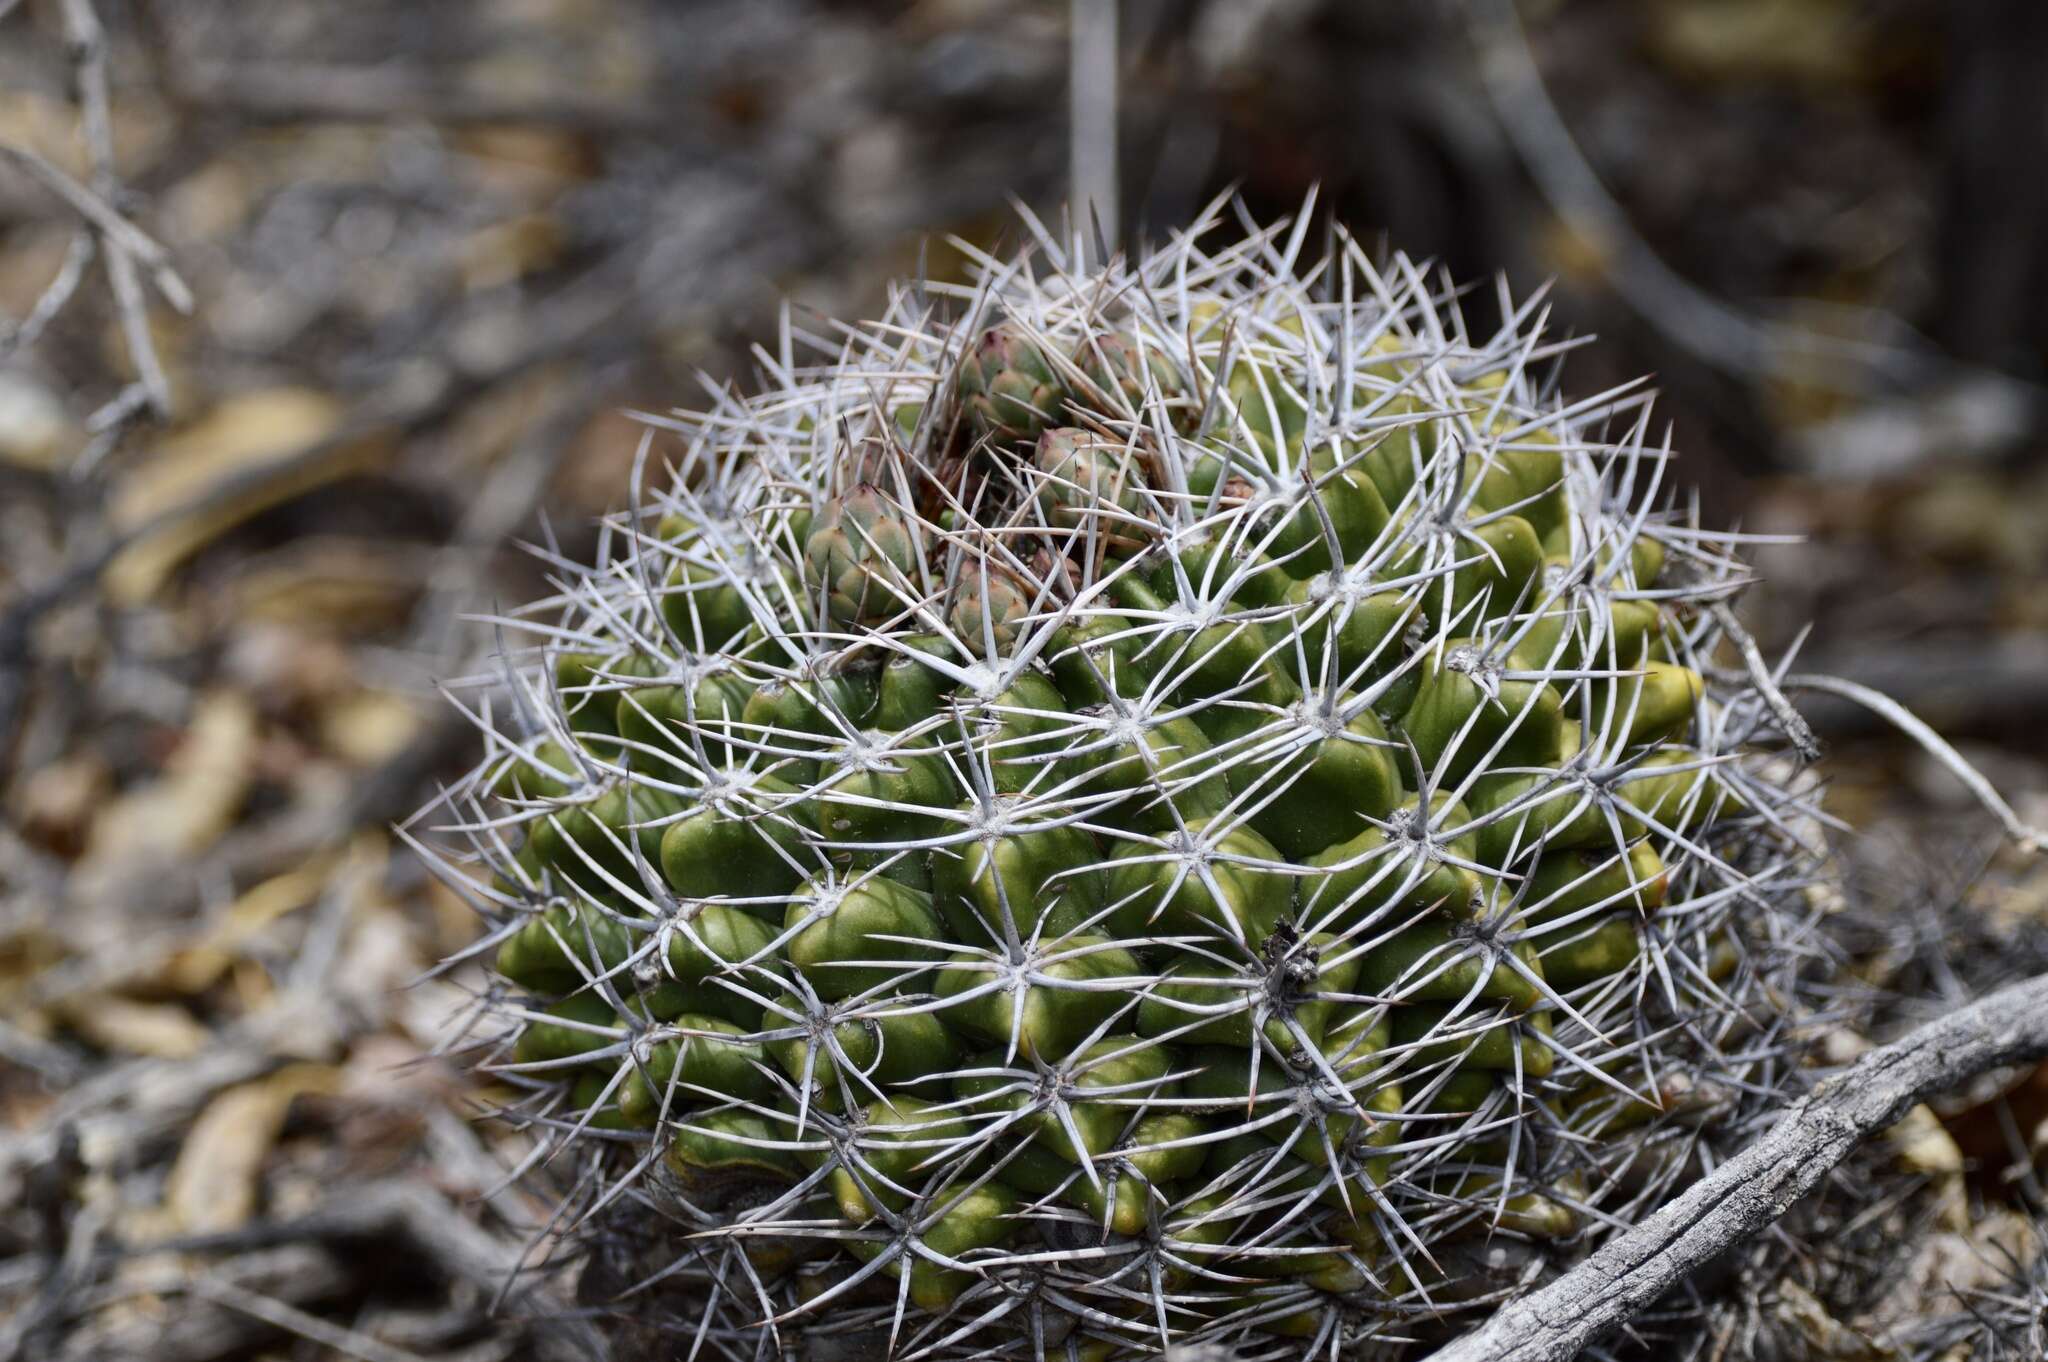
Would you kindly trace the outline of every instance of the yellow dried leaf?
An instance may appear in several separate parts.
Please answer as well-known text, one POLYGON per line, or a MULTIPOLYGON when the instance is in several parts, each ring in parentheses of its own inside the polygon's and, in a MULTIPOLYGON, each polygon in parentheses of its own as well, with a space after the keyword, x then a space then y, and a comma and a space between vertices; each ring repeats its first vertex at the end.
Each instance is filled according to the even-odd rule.
POLYGON ((1935 1205, 1940 1222, 1949 1230, 1962 1230, 1969 1225, 1968 1206, 1963 1184, 1966 1159, 1958 1142, 1932 1109, 1922 1103, 1910 1109, 1904 1118, 1886 1133, 1897 1154, 1899 1164, 1907 1171, 1927 1176, 1936 1189, 1935 1205))
POLYGON ((411 924, 379 897, 371 897, 362 903, 334 970, 346 994, 361 1000, 364 1006, 382 1010, 407 991, 430 961, 423 953, 411 924))
POLYGON ((306 465, 290 457, 315 446, 338 428, 343 410, 333 398, 304 388, 276 388, 233 397, 165 439, 151 457, 124 481, 115 498, 112 517, 117 528, 133 531, 180 510, 214 489, 228 489, 215 504, 167 523, 121 553, 108 568, 104 584, 114 600, 131 603, 150 596, 179 562, 227 529, 286 498, 359 469, 378 455, 375 441, 351 442, 306 465))
POLYGON ((96 1046, 119 1053, 173 1060, 192 1058, 211 1042, 211 1032, 180 1006, 164 1003, 148 1003, 98 994, 65 1008, 62 1015, 69 1028, 96 1046))
POLYGON ((50 762, 27 776, 21 783, 11 806, 16 825, 44 844, 59 847, 75 847, 83 837, 84 831, 108 795, 113 778, 107 764, 95 753, 80 753, 50 762))
POLYGON ((1715 82, 1763 82, 1797 84, 1817 88, 1851 85, 1870 78, 1872 69, 1863 41, 1864 27, 1851 0, 1667 0, 1658 8, 1650 32, 1651 45, 1664 62, 1695 78, 1715 82))
POLYGON ((317 856, 302 867, 261 882, 242 894, 199 941, 174 955, 165 968, 160 982, 173 990, 188 994, 200 992, 214 984, 236 959, 241 947, 272 922, 315 901, 332 866, 332 856, 317 856))
POLYGON ((278 976, 265 964, 246 957, 239 957, 232 962, 229 975, 229 983, 235 1006, 246 1016, 259 1012, 275 1004, 279 996, 278 976))
POLYGON ((220 478, 286 450, 323 438, 339 424, 340 405, 330 396, 305 388, 270 388, 232 397, 164 438, 151 456, 123 481, 114 499, 113 514, 117 527, 129 530, 171 509, 220 478))
POLYGON ((2010 1264, 2034 1262, 2041 1248, 2042 1232, 2029 1217, 2002 1206, 1981 1206, 1960 1228, 1916 1238, 1909 1254, 1888 1269, 1886 1290, 1873 1300, 1870 1310, 1856 1322, 1868 1333, 1885 1335, 1922 1322, 1928 1302, 1950 1303, 1969 1294, 2011 1286, 2010 1264))
POLYGON ((338 634, 372 631, 401 625, 418 596, 429 568, 424 551, 403 551, 392 545, 343 540, 306 541, 242 564, 226 591, 237 619, 284 624, 304 630, 315 627, 338 634))
POLYGON ((421 728, 421 715, 412 703, 388 692, 362 691, 329 707, 320 716, 320 731, 325 744, 343 759, 361 766, 376 766, 394 757, 412 742, 421 728))
POLYGON ((247 699, 236 692, 216 691, 201 701, 183 743, 169 756, 162 776, 139 785, 104 807, 92 827, 85 854, 87 861, 102 863, 187 856, 206 849, 230 826, 249 788, 258 742, 256 714, 247 699))
POLYGON ((244 224, 258 193, 250 167, 237 157, 225 156, 197 169, 167 190, 160 200, 157 218, 169 236, 187 240, 207 240, 226 236, 244 224))
POLYGON ((48 95, 17 87, 0 92, 0 140, 29 148, 77 179, 90 174, 85 140, 76 135, 77 114, 54 90, 48 95))
POLYGON ((1563 279, 1581 284, 1605 278, 1614 263, 1611 244, 1561 218, 1552 218, 1538 234, 1537 243, 1540 254, 1553 272, 1563 279))
POLYGON ((1958 1144, 1933 1111, 1923 1103, 1910 1109, 1904 1118, 1887 1132, 1887 1138, 1897 1152, 1901 1165, 1909 1171, 1928 1175, 1961 1174, 1965 1169, 1964 1157, 1958 1144))
POLYGON ((334 1091, 340 1077, 332 1066, 303 1064, 286 1067, 264 1079, 222 1091, 204 1108, 188 1132, 166 1183, 165 1209, 171 1222, 188 1234, 228 1231, 248 1222, 258 1206, 262 1165, 281 1134, 291 1102, 302 1093, 334 1091))
MULTIPOLYGON (((571 183, 588 178, 594 168, 587 141, 572 132, 530 126, 497 124, 472 126, 451 135, 450 141, 466 158, 465 173, 488 190, 508 195, 528 195, 537 200, 552 196, 571 183)), ((560 73, 549 62, 515 58, 510 61, 472 67, 464 76, 473 87, 498 99, 506 99, 510 91, 526 85, 543 98, 542 87, 554 87, 560 73)))
POLYGON ((1892 1362, 1900 1356, 1896 1348, 1836 1319, 1818 1297, 1789 1279, 1776 1284, 1772 1312, 1780 1323, 1797 1333, 1805 1343, 1807 1357, 1828 1362, 1892 1362))

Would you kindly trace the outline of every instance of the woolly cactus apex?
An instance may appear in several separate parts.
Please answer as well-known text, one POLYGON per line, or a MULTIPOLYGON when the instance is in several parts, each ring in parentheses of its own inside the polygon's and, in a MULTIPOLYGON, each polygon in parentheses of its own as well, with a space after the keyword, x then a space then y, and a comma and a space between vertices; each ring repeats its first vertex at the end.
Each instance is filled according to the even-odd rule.
POLYGON ((1058 422, 1067 395, 1054 363, 1040 342, 1017 322, 1003 322, 983 331, 959 365, 957 392, 975 437, 1006 448, 1031 441, 1058 422))
POLYGON ((1675 512, 1643 392, 1564 397, 1538 309, 1501 293, 1499 329, 1480 330, 1405 257, 1377 263, 1341 233, 1313 260, 1298 224, 1215 247, 1216 213, 1165 249, 1084 272, 1071 245, 1036 229, 1035 259, 986 259, 972 288, 927 284, 757 393, 681 419, 673 469, 607 537, 605 561, 504 625, 535 632, 486 706, 487 760, 450 802, 501 982, 487 1064, 518 1097, 509 1105, 589 1198, 567 1208, 641 1327, 667 1319, 694 1355, 1122 1359, 1198 1343, 1276 1359, 1427 1342, 1510 1283, 1555 1271, 1746 1135, 1787 1073, 1784 1007, 1807 949, 1805 891, 1827 869, 1767 670, 1726 665, 1727 600, 1748 581, 1735 544, 1675 512))

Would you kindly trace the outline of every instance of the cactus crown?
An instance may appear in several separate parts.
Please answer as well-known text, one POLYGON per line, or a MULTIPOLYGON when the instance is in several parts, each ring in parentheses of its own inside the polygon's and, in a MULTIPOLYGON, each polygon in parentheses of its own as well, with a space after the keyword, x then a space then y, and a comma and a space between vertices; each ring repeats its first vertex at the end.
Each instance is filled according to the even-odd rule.
POLYGON ((1091 272, 1036 222, 1024 257, 981 256, 973 287, 906 286, 878 322, 809 335, 786 318, 756 391, 649 424, 678 447, 632 511, 607 522, 600 563, 509 621, 532 637, 478 714, 491 751, 451 804, 497 978, 487 1064, 520 1095, 508 1111, 579 1161, 582 1216, 613 1228, 599 1257, 643 1321, 668 1308, 703 1356, 754 1357, 771 1344, 812 1355, 1115 1358, 1206 1340, 1277 1358, 1425 1338, 1448 1316, 1583 1248, 1687 1171, 1702 1112, 1733 1125, 1766 1100, 1782 1065, 1772 1041, 1819 857, 1765 697, 1714 662, 1723 603, 1748 582, 1732 543, 1674 511, 1646 394, 1634 386, 1567 401, 1539 302, 1500 294, 1497 332, 1468 332, 1457 294, 1401 255, 1378 264, 1340 232, 1313 258, 1300 221, 1209 250, 1216 214, 1168 247, 1091 272))

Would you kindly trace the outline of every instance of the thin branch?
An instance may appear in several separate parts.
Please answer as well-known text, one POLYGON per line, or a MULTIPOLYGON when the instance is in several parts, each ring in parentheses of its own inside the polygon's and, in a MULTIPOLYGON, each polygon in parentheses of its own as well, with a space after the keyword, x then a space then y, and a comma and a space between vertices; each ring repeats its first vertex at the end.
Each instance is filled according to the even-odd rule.
MULTIPOLYGON (((106 35, 90 0, 61 0, 63 25, 73 64, 73 76, 91 163, 93 195, 107 205, 120 196, 112 134, 106 35)), ((124 338, 139 381, 148 395, 150 407, 159 420, 169 418, 172 396, 150 329, 146 302, 137 273, 137 260, 149 260, 126 235, 94 216, 105 250, 105 263, 124 338)), ((178 311, 189 312, 193 301, 182 280, 171 270, 153 241, 137 231, 132 233, 158 252, 152 270, 159 288, 178 311)), ((76 199, 72 200, 81 213, 89 211, 76 199)))
POLYGON ((1796 1103, 1770 1132, 1635 1228, 1621 1235, 1555 1282, 1498 1310, 1485 1324, 1434 1355, 1434 1362, 1563 1362, 1661 1298, 1684 1279, 1732 1247, 1765 1231, 1867 1137, 1896 1123, 1912 1106, 1993 1069, 2048 1058, 2048 974, 2017 984, 1871 1052, 1796 1103))
POLYGON ((411 430, 438 420, 460 404, 579 345, 605 325, 619 308, 615 269, 629 257, 623 252, 596 266, 580 281, 541 304, 527 344, 481 369, 422 393, 401 385, 366 398, 337 430, 261 463, 231 470, 178 504, 107 538, 59 571, 51 580, 27 590, 0 612, 0 757, 4 757, 28 690, 33 632, 42 618, 96 582, 103 571, 122 551, 171 525, 199 517, 266 484, 285 480, 378 433, 411 430))
POLYGON ((1928 350, 1834 337, 1798 325, 1755 316, 1710 295, 1681 276, 1644 241, 1586 159, 1549 96, 1512 0, 1465 0, 1468 23, 1478 54, 1478 70, 1504 131, 1550 206, 1576 233, 1600 248, 1609 280, 1625 301, 1677 346, 1718 369, 1753 379, 1773 377, 1794 355, 1807 363, 1800 372, 1848 393, 1917 383, 1964 367, 1928 350))
POLYGON ((1869 709, 1911 739, 1967 787, 1985 809, 1993 814, 2024 853, 2037 854, 2048 845, 2048 831, 2028 825, 1969 762, 1935 731, 1904 706, 1878 690, 1841 678, 1812 674, 1797 674, 1784 678, 1786 688, 1818 691, 1845 699, 1869 709))
POLYGON ((168 251, 151 236, 118 212, 107 200, 34 151, 0 141, 0 154, 18 165, 26 174, 43 184, 96 229, 113 249, 127 253, 151 270, 153 281, 168 301, 181 312, 189 312, 194 304, 190 290, 172 266, 168 251))
POLYGON ((1098 232, 1107 249, 1114 250, 1119 236, 1117 115, 1118 95, 1118 0, 1072 0, 1070 27, 1070 175, 1074 229, 1085 244, 1098 232))
POLYGON ((33 344, 75 294, 96 254, 95 237, 91 231, 80 229, 75 231, 62 266, 23 319, 18 324, 0 325, 0 358, 33 344))
POLYGON ((388 1345, 367 1335, 337 1325, 287 1303, 215 1276, 196 1274, 188 1280, 188 1291, 344 1356, 358 1358, 365 1362, 423 1362, 417 1353, 388 1345))
POLYGON ((1819 759, 1822 753, 1821 744, 1810 726, 1780 690, 1756 642, 1724 602, 1711 606, 1711 612, 1726 634, 1740 649, 1749 675, 1772 714, 1803 760, 1810 763, 1819 759))

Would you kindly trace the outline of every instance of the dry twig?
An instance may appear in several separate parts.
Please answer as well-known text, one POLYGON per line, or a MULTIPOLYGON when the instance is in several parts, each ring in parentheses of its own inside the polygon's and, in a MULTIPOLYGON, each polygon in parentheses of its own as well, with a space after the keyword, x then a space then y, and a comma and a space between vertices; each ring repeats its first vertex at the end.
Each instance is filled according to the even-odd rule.
POLYGON ((1868 1054, 1845 1071, 1823 1082, 1790 1109, 1770 1132, 1643 1222, 1546 1287, 1499 1309, 1485 1324, 1434 1355, 1434 1362, 1562 1362, 1650 1305, 1724 1251, 1767 1230, 1867 1137, 1896 1123, 1913 1105, 1993 1069, 2048 1057, 2048 975, 2003 990, 1868 1054))
POLYGON ((1113 251, 1119 238, 1119 200, 1117 92, 1118 0, 1076 0, 1071 8, 1070 109, 1070 175, 1075 230, 1087 241, 1091 224, 1113 251))
MULTIPOLYGON (((96 214, 87 212, 100 238, 126 345, 138 376, 137 383, 105 406, 90 423, 95 430, 116 427, 141 406, 140 396, 160 420, 171 413, 170 387, 150 332, 146 304, 137 273, 137 245, 96 214)), ((93 174, 93 191, 101 201, 111 203, 119 198, 119 183, 114 162, 106 35, 89 0, 63 0, 61 11, 93 174)), ((181 311, 189 311, 193 301, 181 282, 162 260, 149 261, 164 295, 181 311)))

